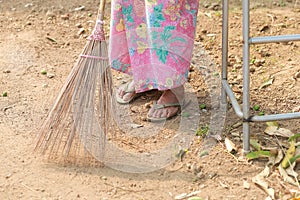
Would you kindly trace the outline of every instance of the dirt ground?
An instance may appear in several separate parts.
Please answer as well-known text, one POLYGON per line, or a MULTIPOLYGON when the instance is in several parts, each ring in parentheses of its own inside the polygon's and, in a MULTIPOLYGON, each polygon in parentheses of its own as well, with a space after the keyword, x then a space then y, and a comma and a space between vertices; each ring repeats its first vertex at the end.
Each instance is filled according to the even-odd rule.
MULTIPOLYGON (((199 197, 198 199, 264 199, 269 196, 251 180, 264 169, 267 162, 264 158, 249 162, 241 156, 242 130, 239 118, 235 116, 230 104, 227 113, 224 128, 217 133, 222 133, 222 140, 205 156, 200 157, 201 149, 204 143, 205 127, 211 130, 218 125, 210 120, 214 112, 211 91, 218 91, 221 57, 221 28, 222 16, 220 4, 203 1, 200 6, 192 69, 190 75, 189 83, 194 89, 199 104, 206 104, 206 109, 201 109, 202 117, 198 126, 203 133, 194 136, 192 144, 187 154, 171 165, 153 172, 135 174, 118 171, 107 167, 98 168, 62 166, 46 162, 33 152, 33 141, 38 133, 38 128, 45 118, 56 96, 78 57, 94 25, 98 2, 94 0, 88 1, 46 1, 34 0, 28 1, 0 0, 0 90, 1 94, 0 103, 0 199, 146 199, 189 199, 184 193, 199 197), (238 146, 238 153, 233 155, 226 150, 223 140, 226 136, 238 146), (42 74, 43 69, 47 74, 42 74), (204 64, 198 64, 205 60, 204 64)), ((289 42, 264 45, 256 45, 251 48, 251 106, 260 105, 259 111, 252 111, 255 115, 262 111, 266 114, 299 111, 300 93, 300 42, 289 42), (271 85, 260 87, 270 79, 274 79, 271 85)), ((285 34, 300 34, 300 10, 294 6, 295 1, 251 1, 251 35, 255 36, 285 34)), ((241 68, 242 64, 242 16, 239 1, 233 1, 230 8, 229 65, 229 80, 240 103, 241 102, 242 84, 241 68)), ((291 199, 300 189, 287 183, 276 172, 265 180, 275 191, 276 199, 291 199)), ((265 123, 251 124, 251 137, 256 138, 265 146, 276 144, 276 138, 264 134, 265 123)), ((280 125, 296 133, 300 132, 300 120, 280 121, 280 125)), ((133 106, 139 107, 141 102, 137 101, 133 106)), ((118 84, 120 74, 115 75, 118 84)), ((132 106, 131 110, 137 115, 132 106)))

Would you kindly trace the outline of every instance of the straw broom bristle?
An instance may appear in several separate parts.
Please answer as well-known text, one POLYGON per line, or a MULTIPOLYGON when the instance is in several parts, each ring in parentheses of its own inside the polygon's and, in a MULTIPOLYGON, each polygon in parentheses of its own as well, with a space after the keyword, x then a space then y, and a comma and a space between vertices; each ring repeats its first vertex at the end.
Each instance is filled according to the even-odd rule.
POLYGON ((86 158, 93 161, 95 151, 104 158, 105 154, 105 147, 106 135, 108 132, 113 133, 115 128, 114 124, 115 116, 115 110, 112 77, 108 62, 107 47, 107 43, 102 39, 92 37, 87 43, 78 61, 72 70, 58 96, 43 125, 42 126, 36 143, 35 150, 47 155, 52 160, 76 163, 81 162, 85 162, 86 158))

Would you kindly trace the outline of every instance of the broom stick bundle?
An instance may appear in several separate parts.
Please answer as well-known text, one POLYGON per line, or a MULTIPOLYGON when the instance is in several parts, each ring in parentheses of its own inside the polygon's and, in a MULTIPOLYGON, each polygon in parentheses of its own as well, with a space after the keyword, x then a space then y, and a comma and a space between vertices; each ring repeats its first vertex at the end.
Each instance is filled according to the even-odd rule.
POLYGON ((103 24, 105 0, 101 0, 99 8, 98 18, 94 30, 90 37, 77 62, 73 68, 61 90, 54 104, 40 130, 36 143, 35 150, 47 155, 51 160, 67 162, 85 162, 84 159, 93 159, 97 157, 98 161, 104 159, 105 155, 105 146, 107 133, 113 133, 115 128, 115 101, 113 93, 113 81, 108 59, 108 49, 103 28, 103 24), (96 152, 98 155, 92 155, 96 152))

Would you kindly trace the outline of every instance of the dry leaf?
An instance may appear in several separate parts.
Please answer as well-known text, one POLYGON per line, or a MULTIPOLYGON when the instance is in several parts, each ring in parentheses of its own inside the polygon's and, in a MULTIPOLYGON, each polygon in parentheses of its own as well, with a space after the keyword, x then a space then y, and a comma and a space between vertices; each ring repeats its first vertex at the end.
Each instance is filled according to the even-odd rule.
POLYGON ((233 153, 231 152, 236 152, 237 151, 237 147, 236 146, 232 141, 227 138, 225 138, 225 143, 226 149, 229 151, 227 152, 233 153))
POLYGON ((276 126, 268 126, 265 130, 264 132, 269 135, 274 136, 274 135, 288 138, 294 135, 290 130, 283 128, 279 128, 276 126))
POLYGON ((280 175, 282 176, 284 181, 291 184, 295 186, 298 186, 298 183, 291 177, 290 177, 282 166, 283 165, 279 165, 279 167, 278 167, 280 175))
POLYGON ((274 78, 270 78, 270 79, 262 84, 259 88, 260 89, 264 88, 270 85, 272 85, 272 84, 274 80, 274 78))
POLYGON ((280 163, 284 156, 283 152, 281 151, 283 150, 279 150, 276 158, 274 164, 275 165, 279 163, 280 163))
POLYGON ((270 169, 267 165, 262 172, 257 175, 264 178, 265 178, 269 176, 270 174, 270 169))
POLYGON ((291 163, 291 167, 290 165, 289 167, 285 169, 288 175, 297 179, 298 175, 298 173, 294 171, 294 168, 296 165, 295 161, 292 165, 291 163))
POLYGON ((279 127, 279 123, 275 121, 268 121, 270 122, 266 122, 267 126, 274 126, 279 127))
POLYGON ((273 199, 275 199, 275 193, 274 189, 269 187, 268 183, 264 180, 266 176, 267 177, 268 177, 270 173, 270 169, 267 165, 264 170, 256 176, 252 178, 252 182, 254 182, 256 184, 262 189, 273 199))

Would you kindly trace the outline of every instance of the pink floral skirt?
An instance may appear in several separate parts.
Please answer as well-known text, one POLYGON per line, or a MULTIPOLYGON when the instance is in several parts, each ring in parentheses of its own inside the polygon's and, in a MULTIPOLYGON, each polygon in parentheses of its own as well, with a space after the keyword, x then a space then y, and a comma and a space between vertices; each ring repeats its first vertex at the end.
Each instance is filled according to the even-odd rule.
POLYGON ((199 4, 198 0, 112 0, 111 28, 110 35, 110 64, 113 69, 132 75, 135 83, 136 92, 141 92, 153 89, 164 90, 174 88, 184 84, 187 80, 194 43, 195 30, 197 18, 197 13, 199 4))

